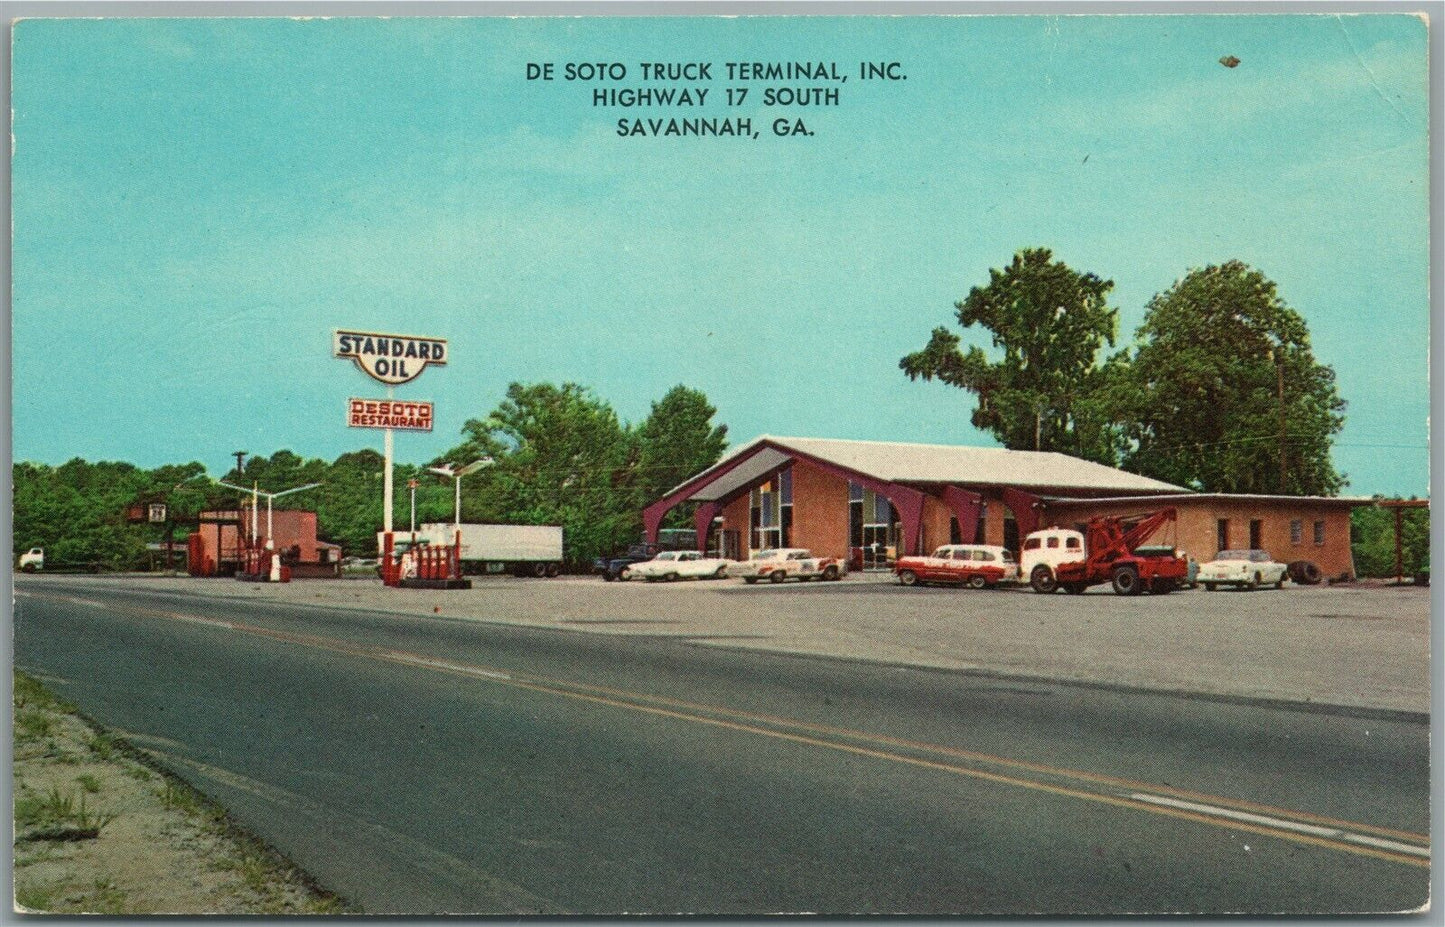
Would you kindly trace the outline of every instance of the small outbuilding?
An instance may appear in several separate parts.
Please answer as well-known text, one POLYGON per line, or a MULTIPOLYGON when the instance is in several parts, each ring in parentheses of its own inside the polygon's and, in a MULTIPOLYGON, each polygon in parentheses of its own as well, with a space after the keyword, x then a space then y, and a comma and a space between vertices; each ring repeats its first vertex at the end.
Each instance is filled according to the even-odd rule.
MULTIPOLYGON (((201 512, 197 531, 188 537, 188 572, 193 576, 233 575, 252 533, 254 515, 250 505, 239 510, 201 512)), ((290 568, 293 578, 340 576, 341 547, 317 539, 317 513, 303 510, 276 510, 269 514, 274 533, 274 549, 281 555, 282 563, 290 568)), ((254 527, 259 543, 263 544, 268 516, 263 510, 254 527)))
POLYGON ((1311 560, 1328 576, 1353 575, 1348 510, 1369 500, 1304 497, 1205 494, 1060 453, 928 444, 763 436, 744 445, 648 506, 643 513, 645 533, 654 541, 666 514, 680 504, 694 504, 699 547, 738 560, 769 547, 806 547, 821 555, 847 558, 854 569, 886 569, 899 556, 925 552, 946 543, 984 543, 1018 551, 1020 539, 1041 526, 1071 526, 1099 515, 1133 515, 1173 505, 1180 513, 1176 525, 1156 536, 1153 543, 1174 544, 1202 562, 1229 547, 1258 546, 1282 561, 1311 560))

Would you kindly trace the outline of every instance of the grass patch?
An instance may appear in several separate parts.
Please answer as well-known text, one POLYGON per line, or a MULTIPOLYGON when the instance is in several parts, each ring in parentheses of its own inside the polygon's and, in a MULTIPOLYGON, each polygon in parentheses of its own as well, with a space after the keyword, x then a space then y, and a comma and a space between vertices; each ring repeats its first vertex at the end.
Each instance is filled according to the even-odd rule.
POLYGON ((33 882, 24 880, 17 880, 15 887, 15 901, 18 906, 35 911, 49 911, 53 907, 55 895, 59 887, 54 884, 33 882))
POLYGON ((30 707, 70 713, 76 710, 73 704, 58 699, 44 687, 38 679, 22 671, 15 670, 13 682, 13 700, 17 711, 30 707))
POLYGON ((53 785, 45 794, 32 793, 16 796, 14 809, 16 827, 30 829, 30 833, 24 835, 26 840, 47 840, 92 839, 99 836, 100 830, 114 819, 117 815, 88 807, 85 795, 81 793, 77 802, 74 790, 63 790, 53 785))
POLYGON ((182 783, 168 779, 162 788, 155 792, 167 808, 178 810, 188 816, 194 816, 200 813, 202 809, 201 801, 194 791, 182 783))
POLYGON ((153 778, 153 774, 148 770, 140 766, 135 766, 126 770, 126 775, 133 779, 143 782, 149 781, 153 778))
POLYGON ((102 790, 102 786, 98 778, 90 774, 83 774, 76 777, 75 781, 88 793, 93 794, 97 794, 102 790))
POLYGON ((18 742, 29 742, 38 741, 48 737, 54 732, 56 720, 48 710, 33 707, 18 711, 15 721, 15 737, 18 742))
POLYGON ((101 760, 111 760, 117 751, 116 738, 106 733, 95 733, 86 740, 86 744, 94 756, 101 760))

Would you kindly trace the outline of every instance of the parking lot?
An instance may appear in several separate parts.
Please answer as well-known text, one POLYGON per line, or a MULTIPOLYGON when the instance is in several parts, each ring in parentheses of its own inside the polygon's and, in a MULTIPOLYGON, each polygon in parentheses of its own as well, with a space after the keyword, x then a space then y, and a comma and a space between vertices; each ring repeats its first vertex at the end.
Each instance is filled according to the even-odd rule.
MULTIPOLYGON (((754 648, 798 654, 1232 697, 1423 714, 1429 711, 1429 589, 1360 584, 1237 591, 1185 590, 1166 596, 1119 597, 1102 585, 1081 596, 1036 594, 1026 589, 900 588, 888 574, 854 574, 839 582, 744 585, 739 580, 607 583, 596 577, 564 577, 547 581, 482 576, 471 590, 392 590, 371 579, 309 580, 277 585, 183 578, 97 577, 95 587, 136 584, 191 595, 347 606, 396 614, 497 622, 589 633, 666 636, 697 645, 754 648)), ((46 577, 25 578, 23 584, 44 584, 46 577)))

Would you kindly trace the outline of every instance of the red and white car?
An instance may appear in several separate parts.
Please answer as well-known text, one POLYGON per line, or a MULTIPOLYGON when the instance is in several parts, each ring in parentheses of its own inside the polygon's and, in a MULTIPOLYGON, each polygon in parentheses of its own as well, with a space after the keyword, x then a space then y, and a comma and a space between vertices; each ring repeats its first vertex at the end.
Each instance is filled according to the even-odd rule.
POLYGON ((1000 583, 1017 581, 1020 577, 1019 567, 1011 552, 1001 547, 980 545, 946 545, 935 550, 931 556, 916 556, 900 558, 895 564, 894 572, 900 584, 907 586, 930 583, 945 583, 963 585, 976 589, 983 589, 1000 583))
POLYGON ((728 577, 739 576, 749 585, 765 579, 773 583, 780 583, 788 579, 809 580, 815 578, 826 581, 840 580, 846 571, 846 564, 841 558, 817 557, 808 549, 779 548, 759 551, 750 560, 728 569, 728 577))

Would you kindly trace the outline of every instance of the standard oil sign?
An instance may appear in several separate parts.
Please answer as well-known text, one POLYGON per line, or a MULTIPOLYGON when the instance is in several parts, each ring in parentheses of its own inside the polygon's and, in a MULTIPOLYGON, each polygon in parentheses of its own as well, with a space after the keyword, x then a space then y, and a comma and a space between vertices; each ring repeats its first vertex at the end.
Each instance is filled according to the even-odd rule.
POLYGON ((442 339, 375 333, 338 330, 334 334, 334 356, 345 358, 352 358, 362 370, 378 381, 391 385, 406 383, 415 378, 430 364, 446 365, 447 343, 442 339))

